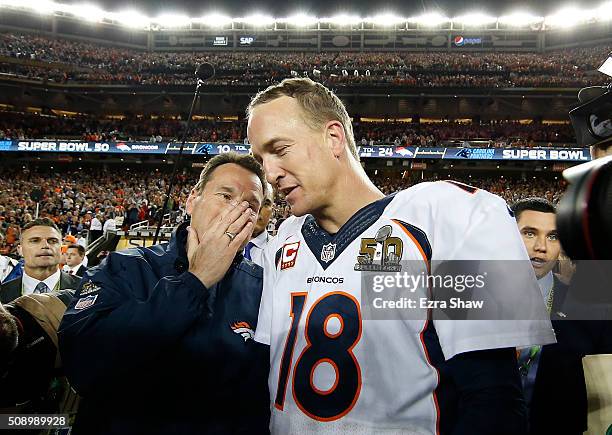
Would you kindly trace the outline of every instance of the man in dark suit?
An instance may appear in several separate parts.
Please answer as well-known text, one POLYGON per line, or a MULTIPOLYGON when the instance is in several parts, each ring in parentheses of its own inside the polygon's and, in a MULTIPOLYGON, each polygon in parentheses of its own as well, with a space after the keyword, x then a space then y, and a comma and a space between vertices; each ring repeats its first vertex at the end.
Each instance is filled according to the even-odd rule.
POLYGON ((65 254, 66 258, 66 263, 64 266, 63 271, 71 275, 82 277, 87 270, 87 268, 84 264, 85 258, 85 248, 82 246, 77 244, 73 244, 68 246, 65 254))
POLYGON ((612 329, 607 321, 567 320, 570 315, 566 311, 568 288, 553 272, 559 256, 561 248, 556 229, 556 210, 552 203, 542 198, 528 198, 515 203, 512 208, 539 283, 546 304, 551 316, 551 320, 558 343, 537 347, 520 349, 519 362, 526 402, 529 408, 530 434, 535 435, 551 433, 569 435, 580 435, 587 429, 587 399, 582 360, 585 355, 604 353, 609 353, 612 343, 612 329))
POLYGON ((59 265, 61 257, 61 233, 55 223, 50 218, 39 218, 28 223, 22 228, 18 250, 20 255, 24 258, 24 272, 22 277, 6 282, 0 286, 0 303, 8 303, 22 295, 44 293, 68 289, 76 289, 80 280, 77 276, 72 276, 59 270, 59 265))

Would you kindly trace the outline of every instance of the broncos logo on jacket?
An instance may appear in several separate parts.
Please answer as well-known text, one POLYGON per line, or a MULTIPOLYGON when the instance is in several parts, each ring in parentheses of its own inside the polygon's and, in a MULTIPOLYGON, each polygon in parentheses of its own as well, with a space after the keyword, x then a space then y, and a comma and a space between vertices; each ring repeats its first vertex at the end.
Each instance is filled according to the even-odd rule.
POLYGON ((249 339, 253 339, 254 337, 254 332, 253 330, 247 322, 237 322, 232 325, 230 325, 232 330, 237 334, 241 335, 244 338, 245 342, 249 339))

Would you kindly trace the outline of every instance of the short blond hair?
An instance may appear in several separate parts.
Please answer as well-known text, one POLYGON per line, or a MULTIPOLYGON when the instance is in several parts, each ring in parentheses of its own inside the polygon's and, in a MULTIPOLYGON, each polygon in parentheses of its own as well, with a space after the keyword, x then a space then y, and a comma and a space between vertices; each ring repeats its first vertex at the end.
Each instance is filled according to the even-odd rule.
POLYGON ((334 119, 342 124, 350 152, 357 161, 359 161, 351 120, 343 103, 332 91, 323 85, 308 78, 285 78, 281 83, 270 86, 253 97, 247 108, 247 117, 251 117, 254 108, 282 97, 287 96, 295 99, 305 114, 304 120, 311 129, 316 130, 322 128, 325 123, 334 119))

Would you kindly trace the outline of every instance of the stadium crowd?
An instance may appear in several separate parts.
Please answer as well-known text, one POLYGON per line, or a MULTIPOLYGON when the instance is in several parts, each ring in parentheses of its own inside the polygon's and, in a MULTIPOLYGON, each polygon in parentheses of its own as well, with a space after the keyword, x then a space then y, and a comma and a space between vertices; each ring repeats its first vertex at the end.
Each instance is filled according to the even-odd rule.
POLYGON ((216 76, 208 83, 222 85, 250 85, 265 86, 290 76, 308 76, 329 85, 388 85, 426 87, 486 87, 490 88, 529 87, 579 87, 604 83, 605 79, 602 75, 593 73, 610 51, 609 46, 569 49, 543 53, 496 53, 434 52, 412 53, 390 52, 367 53, 307 52, 150 52, 40 36, 11 33, 0 33, 0 73, 23 78, 61 83, 119 84, 140 85, 174 85, 193 84, 193 73, 197 64, 206 61, 216 65, 216 76))
MULTIPOLYGON (((444 141, 481 139, 491 141, 490 146, 547 144, 554 145, 562 145, 575 142, 572 127, 568 124, 544 124, 536 122, 525 124, 509 121, 499 121, 474 123, 445 122, 437 123, 377 122, 354 121, 353 125, 356 142, 361 145, 372 145, 389 144, 409 146, 435 146, 444 141)), ((141 140, 153 142, 179 140, 185 125, 183 121, 163 118, 149 119, 144 118, 117 120, 83 117, 71 117, 4 112, 0 112, 0 139, 75 139, 93 141, 130 140, 141 140)), ((195 141, 243 143, 246 137, 246 123, 242 121, 226 121, 203 119, 194 121, 190 130, 189 139, 195 141)))
MULTIPOLYGON (((133 170, 133 176, 128 176, 130 169, 123 171, 105 171, 99 170, 54 172, 53 170, 35 171, 19 168, 3 168, 3 176, 0 180, 0 215, 2 230, 6 236, 5 242, 9 251, 13 248, 18 236, 18 229, 34 218, 36 211, 36 203, 31 198, 30 193, 38 188, 43 194, 39 205, 39 216, 53 218, 64 234, 77 234, 90 229, 93 219, 98 219, 102 229, 107 221, 113 220, 106 225, 107 229, 129 228, 132 224, 147 220, 154 221, 165 197, 164 193, 169 179, 169 175, 147 170, 133 170)), ((169 202, 169 210, 178 212, 178 203, 184 204, 192 184, 197 174, 179 174, 175 184, 174 195, 169 202)))
MULTIPOLYGON (((505 199, 509 205, 519 200, 530 197, 539 197, 547 199, 555 204, 560 200, 566 188, 566 181, 558 180, 552 180, 538 179, 536 183, 528 179, 509 178, 502 176, 495 178, 490 177, 460 176, 454 175, 448 178, 457 181, 479 188, 486 190, 500 196, 505 199)), ((410 179, 379 177, 374 177, 373 180, 377 186, 383 193, 387 195, 409 187, 419 182, 426 181, 434 181, 438 179, 429 176, 422 180, 415 181, 410 179)))
MULTIPOLYGON (((39 216, 53 218, 64 234, 76 235, 89 230, 94 219, 98 220, 101 227, 109 230, 118 229, 128 229, 133 224, 144 221, 154 224, 162 205, 170 175, 164 172, 145 169, 126 169, 126 172, 91 168, 87 170, 65 170, 9 168, 4 167, 0 183, 0 231, 4 236, 4 246, 0 248, 0 252, 9 253, 15 249, 20 228, 35 217, 37 203, 31 199, 30 194, 35 189, 41 189, 42 198, 39 204, 39 216)), ((483 188, 501 196, 510 203, 522 198, 533 196, 545 197, 554 202, 558 201, 565 188, 563 182, 539 180, 537 184, 525 179, 499 178, 500 179, 467 177, 459 180, 477 187, 483 188)), ((168 206, 176 219, 184 214, 178 204, 185 204, 190 188, 198 178, 198 171, 183 171, 178 177, 168 206)), ((398 176, 394 178, 374 177, 374 182, 387 195, 419 182, 398 176)), ((282 198, 277 198, 272 219, 273 227, 277 227, 291 212, 282 198)), ((434 180, 429 178, 423 181, 434 180)))

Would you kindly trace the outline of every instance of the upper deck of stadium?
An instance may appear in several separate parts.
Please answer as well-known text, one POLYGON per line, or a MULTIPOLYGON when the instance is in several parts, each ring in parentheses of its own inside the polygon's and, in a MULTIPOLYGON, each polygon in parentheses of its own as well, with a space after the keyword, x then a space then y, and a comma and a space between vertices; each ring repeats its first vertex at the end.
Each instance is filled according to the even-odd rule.
POLYGON ((514 13, 497 17, 466 11, 450 17, 436 11, 416 16, 399 16, 389 13, 366 17, 358 15, 356 11, 329 17, 317 17, 300 14, 282 18, 259 14, 231 17, 212 12, 192 17, 175 13, 149 17, 134 11, 105 11, 92 5, 76 3, 69 5, 51 1, 3 0, 0 4, 0 30, 28 30, 44 34, 90 40, 152 51, 197 51, 201 50, 272 51, 457 51, 519 51, 542 52, 564 48, 593 45, 612 40, 610 21, 612 9, 608 3, 589 9, 568 8, 550 11, 546 16, 535 16, 518 10, 514 13))
POLYGON ((379 118, 504 119, 512 120, 531 119, 567 121, 567 112, 575 103, 578 88, 605 83, 605 77, 595 71, 612 48, 611 8, 607 5, 587 10, 559 10, 540 17, 518 13, 494 18, 483 14, 458 14, 453 17, 433 14, 411 17, 384 15, 369 17, 346 15, 314 18, 302 15, 279 18, 258 15, 232 18, 214 14, 192 17, 173 15, 149 17, 130 11, 108 11, 78 3, 67 5, 51 1, 1 0, 0 5, 0 86, 3 96, 0 103, 22 110, 26 107, 46 107, 59 110, 107 115, 127 113, 176 114, 189 105, 195 65, 203 60, 216 64, 217 76, 205 84, 196 112, 219 116, 242 116, 249 99, 256 91, 289 76, 308 76, 335 89, 353 115, 379 118))

